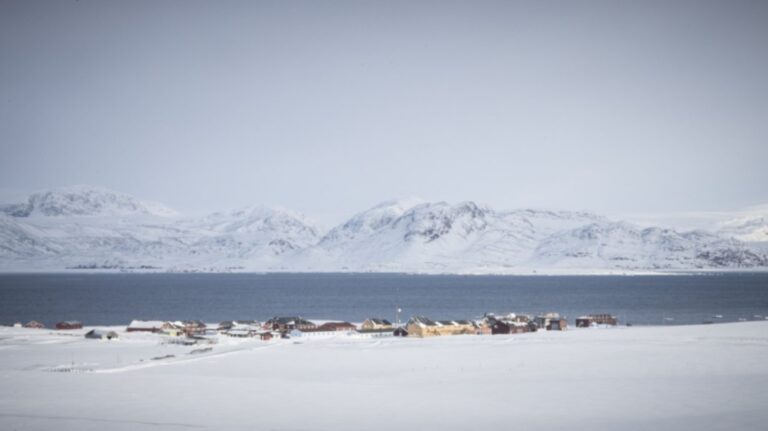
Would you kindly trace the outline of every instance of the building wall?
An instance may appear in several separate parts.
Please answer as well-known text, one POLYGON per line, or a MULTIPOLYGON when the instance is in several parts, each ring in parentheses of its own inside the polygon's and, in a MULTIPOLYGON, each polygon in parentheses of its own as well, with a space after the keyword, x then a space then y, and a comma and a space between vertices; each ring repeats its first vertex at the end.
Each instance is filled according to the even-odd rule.
POLYGON ((473 326, 469 325, 424 326, 413 324, 408 324, 407 329, 409 336, 422 337, 454 335, 467 334, 475 334, 476 330, 473 326))

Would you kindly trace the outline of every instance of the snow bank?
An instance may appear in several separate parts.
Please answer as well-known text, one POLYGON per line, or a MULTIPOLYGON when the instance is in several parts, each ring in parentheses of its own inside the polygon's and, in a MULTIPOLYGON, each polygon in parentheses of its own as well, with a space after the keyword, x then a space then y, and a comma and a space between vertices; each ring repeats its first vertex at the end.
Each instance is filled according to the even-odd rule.
POLYGON ((768 420, 768 361, 768 321, 716 325, 587 329, 502 336, 459 336, 428 339, 372 339, 278 340, 272 342, 232 339, 193 355, 198 346, 166 345, 158 335, 121 332, 118 341, 86 340, 79 331, 56 331, 0 328, 0 373, 5 391, 0 391, 0 429, 117 430, 167 429, 332 430, 389 430, 393 429, 460 430, 490 428, 548 430, 571 428, 703 430, 763 429, 768 420), (51 372, 70 368, 80 372, 51 372))

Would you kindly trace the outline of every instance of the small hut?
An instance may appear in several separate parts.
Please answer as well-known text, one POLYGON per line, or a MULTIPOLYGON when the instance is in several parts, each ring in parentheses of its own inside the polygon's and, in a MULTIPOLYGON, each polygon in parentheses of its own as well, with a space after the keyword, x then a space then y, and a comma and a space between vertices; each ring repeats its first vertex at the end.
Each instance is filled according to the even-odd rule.
POLYGON ((29 322, 24 325, 25 328, 40 329, 44 329, 45 327, 46 326, 41 323, 33 320, 29 322))
POLYGON ((83 324, 81 322, 77 321, 64 321, 56 324, 56 326, 55 326, 57 330, 68 330, 81 329, 83 328, 83 324))

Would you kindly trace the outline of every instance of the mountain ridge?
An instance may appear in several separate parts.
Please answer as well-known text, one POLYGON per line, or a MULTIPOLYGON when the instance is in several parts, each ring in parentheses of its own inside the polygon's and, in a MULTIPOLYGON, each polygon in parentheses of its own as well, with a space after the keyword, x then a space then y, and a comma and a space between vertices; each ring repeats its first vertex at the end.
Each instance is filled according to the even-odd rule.
POLYGON ((254 205, 234 211, 218 212, 195 218, 187 218, 160 204, 150 204, 125 194, 94 186, 78 186, 34 193, 25 203, 0 205, 0 271, 114 270, 143 271, 299 271, 469 273, 614 273, 633 272, 768 269, 768 241, 744 241, 740 238, 759 238, 766 221, 760 214, 718 225, 714 230, 679 231, 661 226, 643 227, 590 212, 523 209, 501 211, 469 200, 455 204, 412 199, 386 201, 356 214, 326 232, 305 215, 284 208, 254 205))

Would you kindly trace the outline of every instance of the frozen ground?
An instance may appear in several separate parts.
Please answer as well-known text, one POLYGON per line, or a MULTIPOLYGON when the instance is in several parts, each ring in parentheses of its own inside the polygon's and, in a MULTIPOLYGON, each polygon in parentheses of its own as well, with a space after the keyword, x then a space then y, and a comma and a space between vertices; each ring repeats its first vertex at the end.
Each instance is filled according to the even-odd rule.
POLYGON ((717 325, 588 329, 503 336, 460 336, 435 339, 405 339, 361 340, 345 338, 305 341, 223 340, 209 352, 190 354, 191 350, 205 347, 162 344, 160 336, 121 332, 119 341, 83 340, 82 332, 0 328, 0 430, 173 430, 196 429, 225 430, 459 430, 502 429, 557 430, 565 429, 678 430, 764 430, 768 424, 768 321, 717 325))

